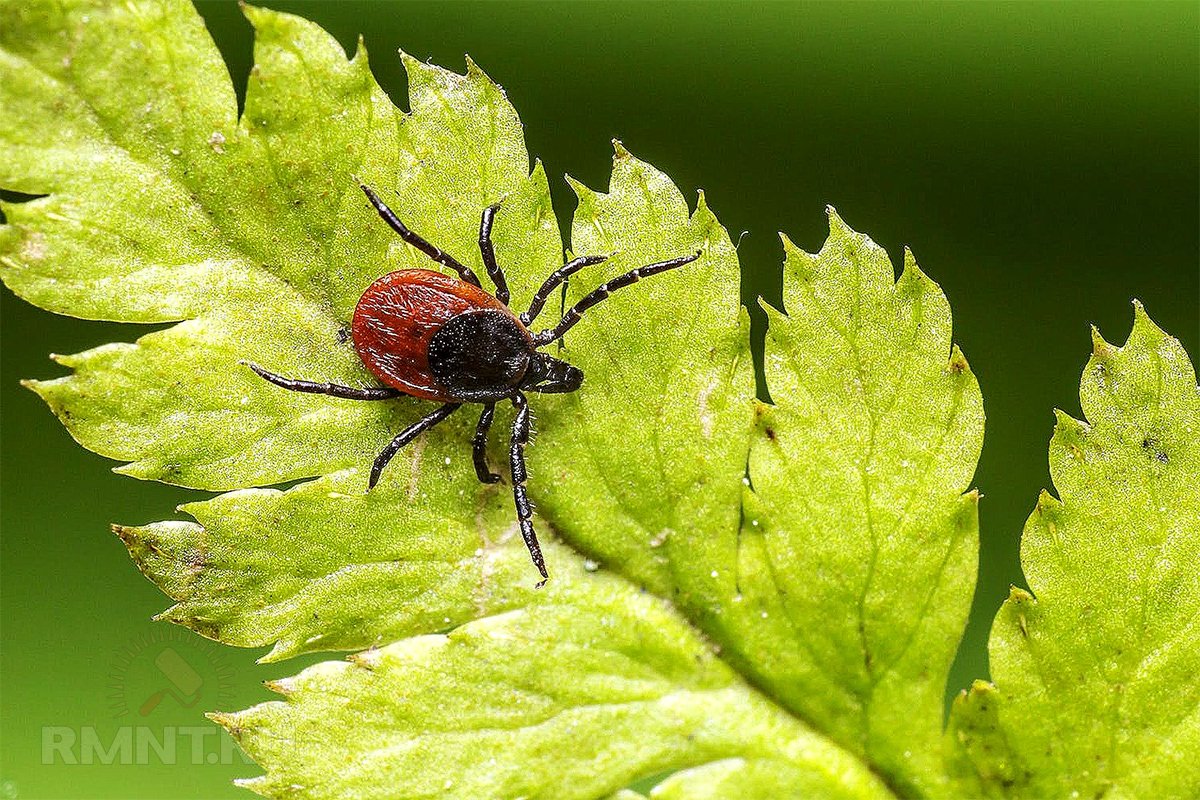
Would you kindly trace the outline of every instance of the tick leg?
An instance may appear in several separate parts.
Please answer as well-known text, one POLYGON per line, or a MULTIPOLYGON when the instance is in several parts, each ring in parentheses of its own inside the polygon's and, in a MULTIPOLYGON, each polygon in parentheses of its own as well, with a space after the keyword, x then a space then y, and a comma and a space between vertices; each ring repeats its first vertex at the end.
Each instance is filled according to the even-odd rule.
POLYGON ((510 449, 510 464, 517 517, 523 539, 528 549, 533 562, 542 578, 534 588, 540 588, 549 579, 538 540, 531 521, 532 507, 528 499, 525 485, 527 477, 524 449, 530 437, 530 414, 526 398, 519 393, 512 397, 513 406, 518 410, 513 425, 510 449))
POLYGON ((536 292, 527 311, 520 315, 521 322, 527 326, 539 315, 551 293, 557 288, 570 276, 586 266, 602 263, 609 256, 583 256, 572 260, 553 272, 536 292))
POLYGON ((373 489, 378 482, 382 471, 399 450, 422 433, 434 427, 449 416, 459 408, 461 404, 453 403, 447 403, 428 415, 409 426, 399 433, 381 452, 374 461, 369 479, 368 490, 373 489))
POLYGON ((584 312, 608 298, 613 291, 632 284, 643 278, 683 266, 700 258, 701 250, 693 254, 636 268, 603 284, 584 297, 569 310, 555 327, 534 334, 534 343, 539 346, 552 342, 561 337, 578 322, 584 312))
POLYGON ((493 244, 491 240, 491 234, 494 217, 500 206, 499 202, 486 208, 482 214, 478 242, 484 265, 496 289, 495 296, 503 304, 508 305, 510 298, 510 293, 503 270, 497 263, 493 244))
POLYGON ((472 451, 474 466, 479 480, 486 484, 500 482, 500 475, 490 472, 486 459, 486 449, 487 439, 494 416, 495 405, 490 403, 485 405, 479 419, 472 443, 472 451))
POLYGON ((481 283, 471 269, 406 227, 390 208, 378 197, 374 191, 364 184, 359 185, 381 217, 404 241, 420 250, 434 261, 457 272, 462 280, 481 288, 481 283))
POLYGON ((251 362, 240 362, 245 364, 258 375, 273 384, 297 392, 328 395, 340 398, 369 401, 390 399, 402 396, 404 392, 388 387, 378 387, 356 388, 330 383, 322 383, 286 378, 268 371, 251 362))

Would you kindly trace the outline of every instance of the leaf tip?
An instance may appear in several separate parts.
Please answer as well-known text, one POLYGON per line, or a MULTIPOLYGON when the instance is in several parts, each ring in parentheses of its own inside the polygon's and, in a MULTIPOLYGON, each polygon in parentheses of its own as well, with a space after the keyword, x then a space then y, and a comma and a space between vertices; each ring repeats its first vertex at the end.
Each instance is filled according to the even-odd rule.
POLYGON ((1151 348, 1158 346, 1163 340, 1172 339, 1163 329, 1159 327, 1149 315, 1144 306, 1136 297, 1132 302, 1134 310, 1134 321, 1130 335, 1127 341, 1127 345, 1139 338, 1151 348))
POLYGON ((1018 606, 1027 605, 1032 604, 1035 600, 1032 594, 1028 591, 1020 587, 1014 585, 1010 585, 1010 593, 1006 602, 1018 606))
POLYGON ((270 782, 266 775, 249 778, 235 778, 232 782, 235 787, 246 789, 262 796, 269 796, 270 786, 270 782))
POLYGON ((121 539, 128 548, 138 540, 138 530, 139 529, 114 523, 110 525, 110 531, 121 539))
POLYGON ((785 262, 785 270, 790 268, 799 277, 804 280, 810 280, 811 272, 816 266, 817 256, 805 250, 794 242, 787 233, 780 231, 778 233, 784 250, 785 262))
POLYGON ((852 232, 841 216, 833 205, 828 204, 824 207, 827 218, 831 236, 836 233, 841 234, 847 234, 852 232))
POLYGON ((372 647, 371 649, 350 654, 345 659, 354 665, 372 672, 378 666, 381 660, 381 655, 379 650, 372 647))
POLYGON ((238 6, 241 13, 257 32, 262 27, 275 12, 259 6, 251 5, 243 0, 238 0, 238 6))
POLYGON ((187 617, 179 604, 175 604, 164 610, 151 616, 152 622, 167 622, 186 626, 186 621, 187 617))
POLYGON ((947 370, 951 373, 957 375, 970 372, 969 364, 965 356, 957 344, 952 344, 951 353, 947 363, 947 370))
POLYGON ((1042 511, 1060 506, 1061 502, 1050 493, 1049 490, 1043 488, 1040 492, 1037 503, 1038 510, 1042 511))
POLYGON ((913 252, 909 246, 904 246, 903 251, 903 264, 901 274, 899 281, 900 284, 921 284, 929 278, 920 267, 913 252))
POLYGON ((586 201, 591 201, 595 199, 596 193, 580 181, 568 174, 564 174, 564 179, 575 194, 581 204, 586 201))
POLYGON ((629 158, 631 158, 631 153, 626 149, 621 140, 617 138, 613 138, 611 141, 614 149, 614 162, 629 158))
POLYGON ((954 705, 958 708, 960 713, 971 707, 978 711, 985 711, 986 707, 977 705, 982 700, 987 700, 997 694, 997 689, 991 682, 983 679, 974 679, 969 686, 959 691, 954 701, 954 705))
POLYGON ((1076 419, 1062 410, 1056 408, 1053 413, 1056 419, 1054 433, 1055 438, 1063 439, 1069 442, 1077 442, 1087 435, 1090 427, 1086 422, 1076 419))
POLYGON ((1116 352, 1117 348, 1104 339, 1096 325, 1092 324, 1090 327, 1093 350, 1092 355, 1096 358, 1106 358, 1116 352))
MULTIPOLYGON (((414 73, 422 68, 423 64, 420 60, 402 48, 398 48, 397 53, 406 72, 411 83, 414 78, 414 73)), ((410 87, 410 96, 412 91, 410 87)))
POLYGON ((297 643, 292 640, 281 639, 276 641, 272 649, 255 660, 256 664, 265 664, 280 661, 297 654, 299 650, 297 643))
POLYGON ((205 717, 224 729, 232 736, 236 739, 240 739, 242 735, 245 731, 245 727, 242 723, 240 714, 236 712, 229 712, 213 711, 204 713, 205 717))

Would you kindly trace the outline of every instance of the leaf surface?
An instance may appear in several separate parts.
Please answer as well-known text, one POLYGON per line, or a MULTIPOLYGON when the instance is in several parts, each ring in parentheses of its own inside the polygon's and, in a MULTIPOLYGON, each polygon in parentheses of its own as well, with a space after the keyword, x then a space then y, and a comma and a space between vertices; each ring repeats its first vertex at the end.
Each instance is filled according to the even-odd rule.
MULTIPOLYGON (((247 8, 256 31, 255 64, 241 117, 222 64, 197 17, 185 4, 0 4, 0 98, 18 112, 0 121, 0 185, 46 197, 4 207, 0 265, 5 282, 23 297, 56 312, 96 319, 175 324, 138 339, 58 359, 72 374, 32 384, 83 446, 123 462, 126 474, 228 493, 183 507, 194 520, 116 527, 139 567, 175 601, 163 616, 230 645, 271 647, 267 661, 319 650, 366 650, 347 663, 324 663, 274 685, 285 699, 219 717, 267 771, 249 786, 270 796, 631 797, 648 781, 652 797, 946 797, 940 699, 971 596, 976 536, 975 494, 965 492, 978 455, 983 419, 977 383, 950 340, 950 312, 942 292, 908 260, 898 282, 886 253, 833 215, 828 243, 813 257, 786 243, 785 314, 772 312, 766 371, 775 406, 756 404, 734 246, 701 194, 693 209, 669 178, 618 145, 607 192, 572 183, 579 200, 570 237, 573 253, 611 256, 572 279, 566 302, 632 267, 700 250, 697 262, 617 292, 570 331, 560 354, 587 374, 580 393, 532 398, 539 435, 530 448, 530 485, 553 580, 541 591, 514 527, 509 486, 478 484, 468 458, 474 420, 465 409, 399 453, 374 491, 365 493, 365 467, 392 436, 431 407, 413 400, 369 404, 286 392, 253 376, 241 358, 293 377, 366 386, 374 382, 339 333, 369 281, 391 270, 434 265, 382 225, 353 179, 374 185, 405 222, 484 276, 476 241, 481 209, 502 200, 493 237, 519 309, 564 255, 542 166, 529 163, 519 119, 502 90, 470 62, 464 76, 407 58, 410 111, 397 110, 371 77, 362 45, 351 58, 320 28, 291 15, 247 8), (285 490, 262 487, 315 477, 285 490)), ((500 466, 511 410, 499 409, 490 460, 500 466)), ((538 326, 557 320, 553 301, 538 326)))
POLYGON ((1049 452, 1051 473, 1059 497, 1043 492, 1023 531, 1021 556, 1031 593, 1016 588, 997 616, 989 642, 994 685, 979 681, 955 703, 952 731, 962 747, 964 784, 979 795, 1023 797, 1193 797, 1200 793, 1200 578, 1196 568, 1200 547, 1200 395, 1193 366, 1178 340, 1163 333, 1136 302, 1134 324, 1126 345, 1116 348, 1094 333, 1094 351, 1082 376, 1080 399, 1086 422, 1059 411, 1049 452))
MULTIPOLYGON (((465 78, 406 58, 411 75, 413 115, 402 115, 373 81, 363 49, 349 62, 331 36, 299 19, 248 8, 256 32, 256 61, 242 118, 237 121, 227 75, 177 68, 190 52, 208 66, 217 55, 193 10, 180 3, 126 6, 72 4, 60 19, 48 4, 13 4, 3 58, 14 79, 4 81, 18 114, 6 115, 5 137, 19 143, 5 163, 21 175, 0 174, 7 187, 51 196, 4 209, 10 223, 1 242, 6 282, 23 297, 53 310, 89 317, 144 322, 187 318, 184 323, 143 337, 135 344, 108 345, 60 360, 74 375, 33 385, 84 446, 129 463, 121 472, 197 488, 230 489, 317 475, 367 462, 396 431, 430 409, 417 404, 359 403, 281 392, 237 363, 245 358, 278 373, 358 385, 375 383, 353 351, 337 339, 365 286, 395 268, 434 266, 380 222, 353 179, 397 191, 387 201, 412 227, 444 242, 473 242, 481 209, 504 197, 495 240, 519 291, 560 260, 561 247, 542 169, 530 172, 516 116, 500 89, 473 67, 465 78), (114 83, 141 87, 123 105, 101 97, 114 83), (53 135, 60 125, 88 132, 76 144, 53 135), (57 97, 52 108, 34 107, 30 99, 57 97), (27 50, 48 41, 62 48, 27 50)), ((482 274, 478 252, 465 246, 456 250, 482 274)))
POLYGON ((830 208, 830 237, 817 255, 806 254, 785 238, 784 314, 770 308, 765 360, 766 376, 776 405, 759 407, 738 561, 738 600, 728 626, 744 668, 798 714, 880 768, 901 795, 938 795, 947 790, 941 759, 942 701, 946 676, 969 610, 977 547, 977 493, 964 494, 982 443, 983 413, 979 388, 961 353, 950 344, 950 309, 939 287, 921 272, 908 251, 899 280, 886 253, 867 237, 852 231, 830 208))
MULTIPOLYGON (((591 573, 556 558, 555 580, 525 607, 465 624, 447 635, 418 636, 352 657, 349 662, 325 662, 272 686, 288 699, 217 718, 269 772, 244 784, 268 796, 342 797, 375 795, 385 786, 390 797, 604 797, 642 776, 680 769, 663 796, 677 796, 689 773, 710 764, 725 773, 723 791, 708 790, 708 797, 769 798, 779 786, 808 797, 889 798, 884 785, 863 765, 744 684, 678 616, 670 605, 607 573, 591 573)), ((496 553, 505 573, 528 560, 519 541, 496 553)))

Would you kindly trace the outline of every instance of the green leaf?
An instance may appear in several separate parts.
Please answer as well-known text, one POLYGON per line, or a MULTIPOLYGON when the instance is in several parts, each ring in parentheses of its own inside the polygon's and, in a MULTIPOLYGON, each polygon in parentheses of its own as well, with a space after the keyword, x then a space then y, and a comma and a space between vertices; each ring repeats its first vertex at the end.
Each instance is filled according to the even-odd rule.
POLYGON ((732 619, 747 669, 789 708, 880 768, 903 796, 937 795, 946 791, 941 742, 944 683, 969 611, 977 549, 977 492, 965 494, 983 439, 983 413, 978 385, 960 351, 950 345, 950 309, 939 287, 921 272, 908 251, 899 281, 885 252, 868 238, 849 229, 830 208, 831 235, 818 255, 805 254, 785 238, 784 314, 770 309, 765 366, 775 406, 762 406, 750 458, 750 481, 738 568, 743 612, 732 619), (761 626, 745 619, 761 612, 761 626))
POLYGON ((965 779, 980 794, 1017 797, 1196 797, 1200 790, 1200 578, 1195 566, 1200 552, 1200 395, 1193 366, 1179 343, 1156 326, 1136 301, 1133 330, 1124 348, 1111 346, 1094 331, 1094 352, 1083 373, 1080 396, 1085 423, 1059 411, 1050 449, 1051 474, 1059 497, 1043 492, 1024 529, 1021 559, 1032 594, 1016 588, 995 619, 990 645, 994 686, 979 684, 955 702, 953 729, 966 750, 965 779))
MULTIPOLYGON (((267 796, 343 797, 377 795, 384 786, 391 797, 601 797, 642 776, 690 767, 720 769, 731 791, 700 796, 769 798, 781 784, 805 796, 860 798, 891 796, 867 768, 748 687, 664 601, 642 593, 620 577, 587 571, 558 558, 554 581, 527 607, 466 624, 447 635, 420 636, 352 657, 349 662, 325 662, 271 686, 288 698, 235 714, 217 716, 254 758, 271 767, 267 775, 243 784, 267 796)), ((505 562, 525 563, 524 548, 516 542, 497 556, 505 562)), ((686 771, 673 778, 677 785, 688 780, 686 771)))
MULTIPOLYGON (((194 11, 179 2, 155 6, 70 5, 61 16, 48 5, 9 5, 3 43, 5 106, 17 110, 0 123, 5 140, 17 142, 0 173, 4 186, 50 197, 4 208, 10 222, 0 242, 5 280, 17 293, 46 308, 79 316, 142 322, 187 318, 186 323, 142 337, 136 345, 110 345, 60 360, 74 375, 33 385, 85 447, 129 463, 120 472, 198 488, 225 489, 318 475, 367 462, 395 432, 422 413, 415 405, 341 402, 280 392, 237 363, 244 358, 281 373, 360 384, 373 381, 349 346, 337 342, 365 285, 386 271, 431 264, 381 224, 352 177, 399 192, 389 203, 416 230, 436 231, 442 243, 473 242, 480 209, 504 197, 495 243, 519 294, 562 258, 543 170, 530 171, 516 116, 499 88, 473 66, 465 78, 406 59, 412 77, 411 116, 398 112, 372 79, 362 47, 350 62, 327 33, 295 18, 247 8, 256 29, 256 63, 241 120, 235 122, 232 88, 194 11), (208 71, 177 66, 197 52, 208 71), (55 135, 59 127, 81 132, 76 140, 55 135)), ((457 251, 479 265, 478 251, 460 246, 457 251)))
POLYGON ((671 180, 618 145, 607 193, 578 185, 572 251, 612 256, 573 279, 568 300, 630 267, 700 250, 699 261, 617 293, 571 331, 561 354, 588 375, 580 393, 533 398, 539 435, 530 452, 530 484, 552 579, 541 591, 515 529, 508 486, 478 484, 468 458, 473 421, 463 411, 401 452, 369 494, 363 468, 399 429, 429 410, 420 402, 361 403, 280 391, 237 363, 244 358, 286 375, 354 384, 374 382, 339 333, 368 282, 396 268, 434 266, 380 223, 353 180, 376 185, 404 221, 483 274, 475 243, 481 209, 502 199, 494 237, 518 307, 564 256, 543 170, 529 162, 518 117, 501 89, 471 63, 463 76, 407 58, 410 113, 399 112, 372 79, 362 44, 352 59, 321 29, 294 16, 250 8, 256 63, 240 120, 222 65, 195 14, 184 5, 34 4, 0 4, 0 99, 18 112, 0 120, 0 185, 47 197, 4 207, 0 272, 13 291, 51 310, 97 319, 179 323, 138 339, 59 359, 72 374, 31 384, 85 447, 127 463, 121 472, 197 488, 235 490, 181 509, 196 520, 116 527, 139 567, 176 602, 162 616, 231 645, 271 647, 267 661, 311 651, 368 649, 347 664, 327 662, 274 685, 286 699, 218 717, 267 770, 250 786, 270 796, 633 796, 718 798, 950 796, 940 698, 972 596, 977 495, 967 492, 984 424, 977 383, 950 339, 950 312, 942 292, 908 258, 899 281, 884 251, 831 215, 830 241, 813 257, 786 243, 785 315, 772 311, 765 367, 776 406, 756 405, 735 249, 701 194, 693 210, 671 180), (284 491, 252 487, 314 477, 284 491))

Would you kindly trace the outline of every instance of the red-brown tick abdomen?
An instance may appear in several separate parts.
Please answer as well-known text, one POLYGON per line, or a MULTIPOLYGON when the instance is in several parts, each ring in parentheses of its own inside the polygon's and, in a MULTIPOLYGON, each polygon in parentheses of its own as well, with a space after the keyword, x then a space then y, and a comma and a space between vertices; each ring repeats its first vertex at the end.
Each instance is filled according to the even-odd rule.
POLYGON ((385 384, 414 397, 452 403, 452 398, 431 373, 428 355, 430 340, 446 322, 464 312, 488 309, 499 310, 517 320, 508 308, 482 289, 464 281, 429 270, 414 269, 393 272, 380 277, 368 287, 357 304, 352 321, 352 338, 355 349, 367 368, 385 384))

